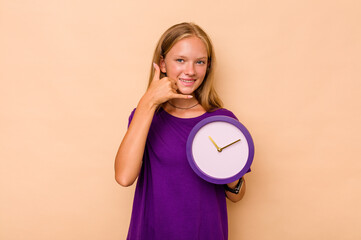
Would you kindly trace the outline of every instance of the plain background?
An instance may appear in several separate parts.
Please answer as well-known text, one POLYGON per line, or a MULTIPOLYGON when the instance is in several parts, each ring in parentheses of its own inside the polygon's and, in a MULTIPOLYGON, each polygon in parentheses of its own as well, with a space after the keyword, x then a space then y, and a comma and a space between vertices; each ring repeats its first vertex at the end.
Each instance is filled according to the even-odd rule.
POLYGON ((247 175, 247 192, 243 200, 236 204, 228 203, 230 240, 242 239, 257 240, 280 239, 335 239, 352 240, 361 239, 361 147, 361 27, 361 1, 307 0, 251 0, 232 1, 186 0, 179 2, 164 1, 66 0, 0 0, 0 145, 0 240, 110 240, 125 239, 130 219, 134 187, 124 188, 115 183, 113 167, 116 152, 126 130, 129 114, 145 91, 154 47, 160 36, 171 25, 185 21, 192 21, 203 27, 213 40, 218 61, 216 78, 218 91, 228 109, 232 110, 251 133, 255 141, 256 153, 251 173, 247 175))

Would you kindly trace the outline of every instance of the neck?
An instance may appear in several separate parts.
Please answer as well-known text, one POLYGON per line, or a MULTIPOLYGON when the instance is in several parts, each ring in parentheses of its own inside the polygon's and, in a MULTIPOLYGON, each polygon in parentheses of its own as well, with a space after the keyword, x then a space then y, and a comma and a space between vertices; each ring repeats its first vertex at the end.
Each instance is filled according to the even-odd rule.
POLYGON ((190 98, 192 99, 173 99, 168 101, 169 105, 173 107, 173 108, 184 109, 188 109, 194 107, 199 104, 197 100, 194 98, 190 98))

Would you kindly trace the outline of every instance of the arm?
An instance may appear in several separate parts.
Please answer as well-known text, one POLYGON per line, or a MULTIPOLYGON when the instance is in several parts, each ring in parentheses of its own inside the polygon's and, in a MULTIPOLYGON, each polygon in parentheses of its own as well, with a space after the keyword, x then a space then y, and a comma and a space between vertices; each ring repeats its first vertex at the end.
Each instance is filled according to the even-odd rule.
POLYGON ((152 120, 156 107, 147 101, 147 97, 145 94, 140 101, 137 107, 132 120, 126 133, 119 147, 115 160, 115 178, 118 183, 123 186, 128 186, 132 185, 138 176, 142 165, 142 161, 146 140, 152 120))
POLYGON ((131 186, 137 178, 140 172, 146 141, 151 123, 156 109, 161 104, 173 98, 183 98, 187 99, 193 96, 178 94, 177 95, 175 81, 166 77, 159 80, 160 72, 159 66, 154 64, 155 72, 154 78, 150 86, 139 102, 131 123, 119 147, 115 160, 115 178, 118 183, 123 186, 131 186))
MULTIPOLYGON (((241 187, 240 192, 237 194, 231 193, 233 192, 225 191, 226 193, 227 198, 233 202, 237 202, 241 200, 243 197, 245 193, 246 189, 246 182, 244 176, 243 179, 243 183, 241 187)), ((235 188, 238 182, 238 180, 235 181, 231 183, 227 184, 231 189, 235 188)))

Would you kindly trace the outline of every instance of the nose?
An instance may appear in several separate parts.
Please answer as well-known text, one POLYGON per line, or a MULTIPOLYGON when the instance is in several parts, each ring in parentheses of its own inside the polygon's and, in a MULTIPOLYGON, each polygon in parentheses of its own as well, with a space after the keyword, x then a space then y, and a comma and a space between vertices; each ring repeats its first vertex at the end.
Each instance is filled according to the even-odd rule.
POLYGON ((196 75, 195 74, 195 68, 193 63, 192 62, 188 62, 188 64, 186 66, 185 70, 185 74, 189 75, 190 76, 196 75))

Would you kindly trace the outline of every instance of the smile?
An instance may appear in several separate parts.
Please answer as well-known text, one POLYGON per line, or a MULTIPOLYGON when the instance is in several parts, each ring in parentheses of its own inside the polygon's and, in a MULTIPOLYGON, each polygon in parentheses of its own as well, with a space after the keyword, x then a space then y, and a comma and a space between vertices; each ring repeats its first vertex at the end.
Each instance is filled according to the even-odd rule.
POLYGON ((196 81, 193 79, 178 79, 181 81, 187 83, 192 83, 196 81))

